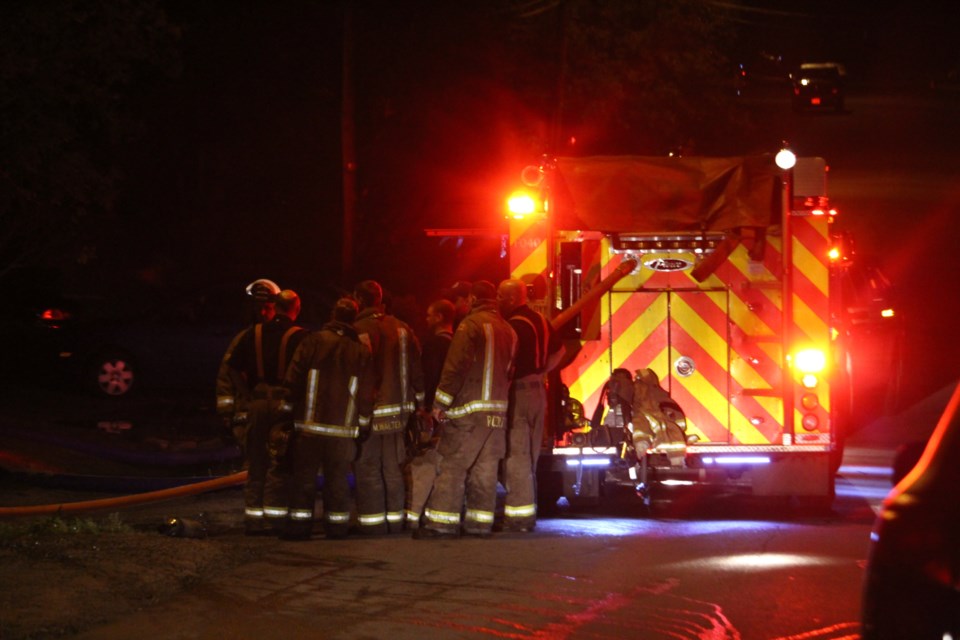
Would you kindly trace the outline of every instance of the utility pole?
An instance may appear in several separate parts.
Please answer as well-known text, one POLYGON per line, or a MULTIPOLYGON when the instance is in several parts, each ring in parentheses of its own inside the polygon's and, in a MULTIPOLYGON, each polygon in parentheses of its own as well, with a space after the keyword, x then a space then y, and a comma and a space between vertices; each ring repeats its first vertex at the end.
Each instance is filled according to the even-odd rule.
POLYGON ((559 155, 563 146, 563 118, 565 106, 568 58, 568 24, 566 3, 561 0, 558 4, 559 38, 560 36, 559 67, 557 77, 556 100, 549 142, 552 146, 548 153, 552 155, 559 155))
POLYGON ((355 123, 355 104, 352 77, 353 55, 353 13, 352 2, 347 1, 344 8, 344 22, 342 40, 341 132, 343 207, 343 227, 341 257, 341 276, 344 284, 352 277, 353 271, 357 198, 355 123))

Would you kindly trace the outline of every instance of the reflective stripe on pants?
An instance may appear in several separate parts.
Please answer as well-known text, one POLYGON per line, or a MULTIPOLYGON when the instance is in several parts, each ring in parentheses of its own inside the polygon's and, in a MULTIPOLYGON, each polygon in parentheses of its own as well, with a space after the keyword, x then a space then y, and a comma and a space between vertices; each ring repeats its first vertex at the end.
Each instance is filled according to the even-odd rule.
MULTIPOLYGON (((309 433, 298 433, 293 443, 292 458, 292 478, 287 484, 286 498, 289 502, 290 514, 286 522, 286 532, 293 534, 311 534, 313 526, 313 516, 315 507, 317 474, 322 466, 323 472, 322 492, 324 531, 327 535, 342 536, 348 532, 350 521, 350 491, 348 476, 355 449, 354 440, 349 438, 313 435, 309 433)), ((282 493, 282 474, 273 466, 268 475, 268 486, 277 488, 282 493)))
POLYGON ((505 526, 533 526, 536 521, 536 468, 542 440, 546 402, 546 393, 543 385, 521 385, 511 389, 511 407, 508 417, 507 450, 503 465, 503 482, 506 490, 505 509, 505 526))
POLYGON ((487 513, 492 514, 488 521, 471 520, 468 531, 472 533, 483 533, 491 531, 496 503, 497 474, 499 463, 505 452, 505 429, 486 427, 486 415, 472 421, 470 417, 450 421, 445 424, 438 447, 440 457, 438 474, 424 514, 427 528, 448 532, 456 532, 457 524, 432 515, 437 514, 457 514, 457 522, 464 504, 468 513, 481 514, 487 513))
POLYGON ((403 531, 403 512, 406 495, 406 488, 401 465, 406 452, 403 432, 391 432, 381 433, 373 432, 361 445, 360 456, 354 464, 356 479, 356 498, 361 530, 366 533, 382 533, 403 531))

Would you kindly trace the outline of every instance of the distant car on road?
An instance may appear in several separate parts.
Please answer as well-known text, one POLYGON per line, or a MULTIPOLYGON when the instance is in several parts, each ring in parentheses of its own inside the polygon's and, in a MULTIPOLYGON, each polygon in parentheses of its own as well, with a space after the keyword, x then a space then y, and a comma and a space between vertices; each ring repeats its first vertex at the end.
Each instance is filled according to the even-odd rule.
POLYGON ((793 108, 799 111, 807 109, 831 109, 837 112, 841 112, 845 110, 846 78, 846 71, 843 65, 833 62, 808 62, 800 64, 798 68, 790 74, 793 93, 793 108))
POLYGON ((865 573, 862 604, 862 640, 900 639, 935 640, 960 637, 960 490, 960 466, 956 463, 960 454, 960 385, 958 385, 918 462, 885 499, 871 534, 871 544, 865 573))

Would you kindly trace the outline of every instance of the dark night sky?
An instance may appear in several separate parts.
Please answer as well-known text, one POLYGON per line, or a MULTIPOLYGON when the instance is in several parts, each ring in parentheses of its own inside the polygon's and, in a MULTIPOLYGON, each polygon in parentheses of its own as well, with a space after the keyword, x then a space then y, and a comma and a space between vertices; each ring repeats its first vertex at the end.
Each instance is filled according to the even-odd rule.
MULTIPOLYGON (((529 139, 553 114, 530 112, 530 102, 518 99, 516 61, 504 58, 502 29, 512 14, 477 11, 490 3, 355 2, 354 29, 359 201, 356 271, 342 279, 339 272, 342 210, 340 157, 343 3, 293 0, 280 3, 164 1, 162 5, 181 30, 181 75, 134 97, 144 124, 143 134, 123 151, 124 191, 118 203, 119 229, 98 253, 128 270, 156 267, 214 281, 270 276, 285 284, 350 286, 357 277, 376 277, 395 291, 427 297, 456 276, 478 277, 476 266, 456 274, 451 241, 441 245, 423 238, 423 227, 490 226, 501 223, 500 203, 520 167, 542 150, 529 139)), ((922 84, 926 75, 957 66, 956 11, 858 2, 711 2, 731 9, 740 37, 731 43, 730 57, 748 59, 760 50, 783 54, 789 61, 814 57, 843 61, 857 79, 877 83, 922 84)), ((556 43, 543 39, 542 60, 555 58, 556 43)), ((546 66, 531 64, 525 73, 548 75, 546 66)), ((504 263, 493 258, 490 277, 499 276, 504 263)), ((548 103, 556 83, 546 82, 543 102, 548 103)), ((498 6, 514 7, 525 3, 505 1, 498 6)))
POLYGON ((334 4, 292 1, 279 7, 265 3, 244 3, 227 13, 194 3, 171 4, 171 18, 184 24, 182 77, 159 92, 145 114, 149 118, 146 137, 132 151, 127 205, 136 231, 148 230, 157 250, 145 253, 141 244, 128 247, 136 259, 196 264, 196 269, 214 269, 226 277, 252 277, 260 273, 302 282, 334 281, 346 287, 360 277, 373 277, 402 292, 449 285, 446 273, 441 284, 429 281, 437 272, 435 261, 454 242, 425 241, 424 226, 474 226, 500 223, 497 210, 504 186, 498 183, 506 124, 497 121, 510 107, 495 102, 507 99, 485 75, 483 45, 463 43, 464 32, 450 32, 449 15, 418 5, 392 10, 360 5, 354 17, 358 171, 357 267, 346 283, 340 276, 342 197, 340 172, 342 8, 334 4))
POLYGON ((336 247, 328 241, 341 235, 339 225, 339 33, 338 14, 321 3, 288 2, 282 12, 263 3, 239 3, 227 12, 215 3, 184 3, 170 7, 171 18, 184 25, 182 43, 183 75, 157 91, 154 102, 143 109, 148 123, 145 136, 130 151, 132 163, 128 205, 131 218, 158 238, 157 253, 166 253, 170 244, 180 247, 175 260, 189 258, 202 269, 207 264, 227 277, 258 273, 299 275, 298 270, 327 271, 340 265, 329 259, 336 247))

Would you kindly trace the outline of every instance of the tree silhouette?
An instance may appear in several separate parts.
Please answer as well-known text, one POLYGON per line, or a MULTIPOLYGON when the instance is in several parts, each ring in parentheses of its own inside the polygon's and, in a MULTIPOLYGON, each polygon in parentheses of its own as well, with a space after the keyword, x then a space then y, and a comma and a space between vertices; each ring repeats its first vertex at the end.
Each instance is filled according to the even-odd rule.
POLYGON ((133 0, 60 0, 49 2, 0 3, 0 146, 3 150, 0 179, 0 275, 22 264, 51 265, 87 260, 95 250, 97 233, 113 214, 122 169, 117 160, 116 148, 137 133, 136 98, 159 73, 177 73, 177 29, 167 22, 158 2, 133 0))

